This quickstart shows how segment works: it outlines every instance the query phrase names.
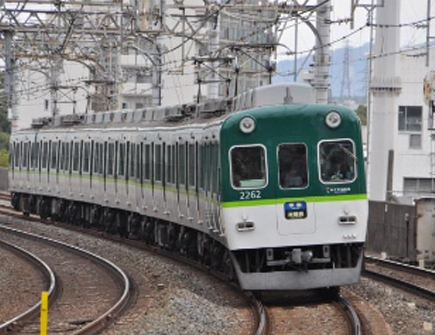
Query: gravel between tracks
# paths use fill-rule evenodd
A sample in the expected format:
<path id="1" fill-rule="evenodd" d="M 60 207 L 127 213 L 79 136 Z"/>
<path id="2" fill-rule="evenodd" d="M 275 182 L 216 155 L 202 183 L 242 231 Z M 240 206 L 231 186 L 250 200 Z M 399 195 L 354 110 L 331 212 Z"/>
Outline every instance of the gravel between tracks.
<path id="1" fill-rule="evenodd" d="M 35 223 L 26 223 L 20 220 L 12 226 L 22 229 L 31 230 L 36 233 L 66 242 L 96 253 L 112 261 L 126 271 L 136 283 L 139 292 L 134 307 L 130 311 L 107 330 L 103 334 L 147 334 L 151 335 L 169 334 L 173 335 L 184 334 L 233 334 L 237 335 L 245 334 L 251 318 L 245 302 L 242 298 L 236 297 L 219 281 L 204 275 L 198 271 L 151 253 L 146 252 L 111 242 L 80 234 L 72 233 L 53 225 L 49 226 Z M 11 219 L 0 216 L 0 222 L 6 222 Z"/>
<path id="2" fill-rule="evenodd" d="M 384 284 L 373 281 L 366 278 L 362 278 L 359 284 L 350 286 L 348 289 L 360 296 L 369 303 L 377 308 L 384 316 L 389 323 L 395 335 L 423 335 L 434 334 L 435 326 L 435 316 L 434 311 L 435 305 L 390 287 Z"/>
<path id="3" fill-rule="evenodd" d="M 0 247 L 0 297 L 1 301 L 0 306 L 0 324 L 5 322 L 22 313 L 35 304 L 36 304 L 40 297 L 40 292 L 44 289 L 41 274 L 28 263 L 26 261 L 7 250 Z"/>

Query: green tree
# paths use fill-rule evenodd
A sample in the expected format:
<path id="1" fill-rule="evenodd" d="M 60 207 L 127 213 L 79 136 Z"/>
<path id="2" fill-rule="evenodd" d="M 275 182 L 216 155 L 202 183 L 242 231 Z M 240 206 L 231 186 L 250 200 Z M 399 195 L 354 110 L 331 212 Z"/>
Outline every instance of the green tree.
<path id="1" fill-rule="evenodd" d="M 0 150 L 0 167 L 2 167 L 7 168 L 9 165 L 9 155 L 8 151 L 4 150 Z"/>
<path id="2" fill-rule="evenodd" d="M 355 111 L 360 119 L 362 124 L 363 125 L 367 125 L 367 107 L 364 105 L 359 105 L 357 109 Z"/>

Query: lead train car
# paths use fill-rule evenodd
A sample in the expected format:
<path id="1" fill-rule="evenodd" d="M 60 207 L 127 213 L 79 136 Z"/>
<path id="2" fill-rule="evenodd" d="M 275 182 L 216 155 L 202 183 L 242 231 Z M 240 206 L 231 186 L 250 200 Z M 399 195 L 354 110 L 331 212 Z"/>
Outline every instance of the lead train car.
<path id="1" fill-rule="evenodd" d="M 14 207 L 26 213 L 36 213 L 41 216 L 100 228 L 112 233 L 144 239 L 151 244 L 182 253 L 238 280 L 244 290 L 297 290 L 326 287 L 334 287 L 358 282 L 361 270 L 368 210 L 360 128 L 360 123 L 355 113 L 342 107 L 306 104 L 289 104 L 259 106 L 260 94 L 267 98 L 267 89 L 262 89 L 249 98 L 250 105 L 236 99 L 232 105 L 216 101 L 210 110 L 210 103 L 193 107 L 159 108 L 152 110 L 113 112 L 81 116 L 73 115 L 35 121 L 32 128 L 14 133 L 11 140 L 10 188 Z M 240 111 L 230 111 L 231 108 L 245 108 Z"/>

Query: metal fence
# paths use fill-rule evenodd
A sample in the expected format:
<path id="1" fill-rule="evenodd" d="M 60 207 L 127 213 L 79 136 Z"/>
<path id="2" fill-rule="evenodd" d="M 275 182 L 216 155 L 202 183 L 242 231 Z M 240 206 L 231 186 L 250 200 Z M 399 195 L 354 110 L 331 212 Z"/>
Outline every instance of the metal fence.
<path id="1" fill-rule="evenodd" d="M 0 191 L 7 191 L 8 189 L 8 170 L 3 168 L 0 168 Z"/>
<path id="2" fill-rule="evenodd" d="M 369 201 L 369 220 L 366 246 L 368 251 L 377 253 L 386 252 L 390 257 L 394 257 L 413 260 L 416 260 L 416 233 L 415 206 L 398 204 L 383 202 Z"/>

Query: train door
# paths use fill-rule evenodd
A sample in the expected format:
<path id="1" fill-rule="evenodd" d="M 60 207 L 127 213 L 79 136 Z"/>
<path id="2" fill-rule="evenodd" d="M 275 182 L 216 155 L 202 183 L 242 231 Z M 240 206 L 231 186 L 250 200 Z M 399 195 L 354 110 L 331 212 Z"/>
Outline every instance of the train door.
<path id="1" fill-rule="evenodd" d="M 52 145 L 51 159 L 51 163 L 50 170 L 53 177 L 52 178 L 52 191 L 55 196 L 58 196 L 60 193 L 59 174 L 59 170 L 60 154 L 61 153 L 60 148 L 60 143 L 62 143 L 58 140 L 53 140 Z"/>
<path id="2" fill-rule="evenodd" d="M 178 214 L 176 209 L 177 205 L 176 178 L 176 168 L 175 164 L 176 160 L 176 147 L 173 143 L 167 144 L 167 152 L 166 177 L 167 175 L 166 182 L 166 186 L 167 190 L 166 195 L 166 210 L 165 208 L 166 213 L 176 220 L 178 220 Z"/>
<path id="3" fill-rule="evenodd" d="M 80 195 L 80 190 L 81 168 L 81 140 L 77 140 L 72 142 L 72 171 L 70 181 L 71 179 L 71 194 L 73 198 L 78 199 Z"/>
<path id="4" fill-rule="evenodd" d="M 178 147 L 178 185 L 177 189 L 178 195 L 178 199 L 179 217 L 182 219 L 187 219 L 189 216 L 189 201 L 188 192 L 187 169 L 187 152 L 188 148 L 187 146 L 187 142 L 179 142 Z"/>
<path id="5" fill-rule="evenodd" d="M 48 181 L 49 181 L 48 177 L 49 169 L 48 170 L 49 162 L 49 149 L 51 142 L 49 142 L 44 136 L 44 140 L 41 142 L 42 148 L 41 166 L 40 179 L 40 191 L 46 192 L 48 185 Z"/>
<path id="6" fill-rule="evenodd" d="M 115 182 L 116 150 L 116 146 L 114 141 L 106 143 L 107 147 L 106 154 L 106 160 L 105 158 L 106 163 L 105 185 L 105 194 L 104 198 L 105 204 L 112 206 L 115 202 L 116 190 L 115 186 L 116 180 Z"/>
<path id="7" fill-rule="evenodd" d="M 135 173 L 136 146 L 135 145 L 134 140 L 131 136 L 129 141 L 127 142 L 126 151 L 126 176 L 125 180 L 126 188 L 126 203 L 129 208 L 132 208 L 135 203 L 135 194 L 136 190 Z"/>
<path id="8" fill-rule="evenodd" d="M 311 187 L 310 182 L 310 178 L 314 178 L 315 174 L 310 172 L 308 168 L 309 164 L 308 157 L 314 157 L 316 153 L 310 153 L 307 145 L 308 141 L 303 138 L 300 137 L 296 138 L 288 138 L 275 142 L 273 149 L 274 152 L 269 152 L 269 158 L 277 163 L 270 162 L 269 167 L 277 166 L 276 171 L 270 171 L 270 183 L 273 183 L 276 190 L 276 204 L 277 230 L 280 235 L 303 234 L 311 234 L 315 232 L 316 226 L 315 203 L 310 191 Z"/>
<path id="9" fill-rule="evenodd" d="M 117 181 L 116 186 L 117 184 L 116 191 L 116 203 L 119 207 L 119 205 L 125 205 L 128 196 L 127 193 L 128 172 L 127 167 L 127 149 L 130 143 L 125 141 L 121 140 L 118 145 L 117 164 Z M 124 139 L 126 137 L 121 137 Z"/>
<path id="10" fill-rule="evenodd" d="M 153 211 L 158 214 L 162 216 L 165 206 L 165 191 L 164 160 L 164 156 L 166 149 L 165 143 L 154 143 L 154 162 L 153 195 Z"/>
<path id="11" fill-rule="evenodd" d="M 89 199 L 90 189 L 91 166 L 91 142 L 88 140 L 84 141 L 81 141 L 81 151 L 82 155 L 80 179 L 80 198 L 85 200 Z"/>

